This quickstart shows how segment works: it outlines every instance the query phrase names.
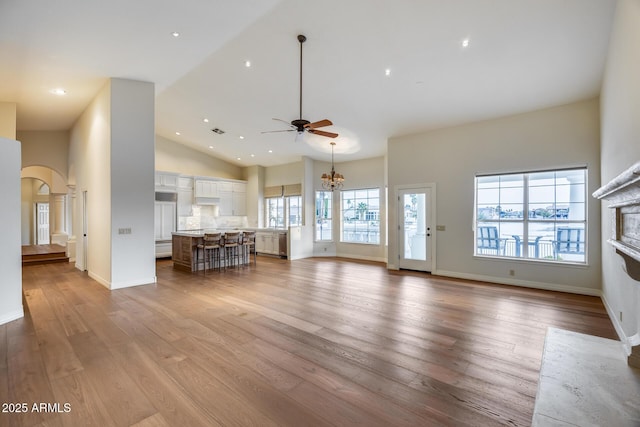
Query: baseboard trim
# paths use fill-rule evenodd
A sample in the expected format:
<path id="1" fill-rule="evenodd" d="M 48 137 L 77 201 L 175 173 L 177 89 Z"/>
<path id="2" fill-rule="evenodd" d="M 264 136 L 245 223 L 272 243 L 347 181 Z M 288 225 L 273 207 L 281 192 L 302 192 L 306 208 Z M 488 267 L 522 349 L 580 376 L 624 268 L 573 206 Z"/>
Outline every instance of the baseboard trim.
<path id="1" fill-rule="evenodd" d="M 431 274 L 448 277 L 471 280 L 481 281 L 493 283 L 545 290 L 571 293 L 576 294 L 601 297 L 601 290 L 599 289 L 583 288 L 574 286 L 536 282 L 522 280 L 502 278 L 498 277 L 464 273 L 441 270 L 436 270 Z"/>
<path id="2" fill-rule="evenodd" d="M 351 259 L 368 261 L 386 263 L 387 259 L 386 258 L 376 257 L 358 255 L 348 254 L 349 255 L 343 254 L 337 254 L 336 257 L 347 259 Z"/>
<path id="3" fill-rule="evenodd" d="M 153 276 L 152 278 L 142 279 L 131 281 L 116 283 L 111 282 L 110 289 L 114 290 L 132 287 L 152 284 L 157 283 L 157 276 Z"/>
<path id="4" fill-rule="evenodd" d="M 629 337 L 627 337 L 617 315 L 615 313 L 613 309 L 603 293 L 601 296 L 604 306 L 618 336 L 624 347 L 627 356 L 631 355 L 631 350 L 632 344 Z"/>
<path id="5" fill-rule="evenodd" d="M 3 325 L 10 322 L 21 318 L 24 317 L 24 310 L 22 304 L 19 309 L 7 313 L 1 317 L 0 318 L 0 325 Z"/>

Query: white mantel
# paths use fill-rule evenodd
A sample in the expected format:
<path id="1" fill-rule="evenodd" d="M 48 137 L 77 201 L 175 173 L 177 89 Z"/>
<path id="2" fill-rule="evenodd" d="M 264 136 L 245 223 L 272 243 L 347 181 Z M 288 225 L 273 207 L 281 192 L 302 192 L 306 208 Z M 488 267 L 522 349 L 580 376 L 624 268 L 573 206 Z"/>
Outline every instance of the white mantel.
<path id="1" fill-rule="evenodd" d="M 611 236 L 607 241 L 624 260 L 626 273 L 636 281 L 640 281 L 640 163 L 639 161 L 593 193 L 593 197 L 609 202 L 608 208 L 615 209 L 613 220 Z M 640 335 L 636 334 L 631 339 L 631 352 L 628 359 L 628 364 L 640 369 Z"/>
<path id="2" fill-rule="evenodd" d="M 605 200 L 609 203 L 608 207 L 615 210 L 614 221 L 611 238 L 607 240 L 625 260 L 627 274 L 636 280 L 640 280 L 640 161 L 616 177 L 608 183 L 593 193 L 594 198 Z"/>

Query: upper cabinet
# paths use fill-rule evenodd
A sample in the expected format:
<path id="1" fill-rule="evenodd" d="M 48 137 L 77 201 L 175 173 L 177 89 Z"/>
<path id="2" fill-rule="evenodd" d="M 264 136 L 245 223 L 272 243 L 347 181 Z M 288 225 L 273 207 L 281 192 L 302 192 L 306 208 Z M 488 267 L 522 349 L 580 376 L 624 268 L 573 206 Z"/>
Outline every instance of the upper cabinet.
<path id="1" fill-rule="evenodd" d="M 220 202 L 219 204 L 220 216 L 245 216 L 247 213 L 246 204 L 246 183 L 242 182 L 220 182 L 219 190 Z"/>
<path id="2" fill-rule="evenodd" d="M 197 198 L 219 198 L 219 182 L 217 181 L 198 178 L 199 179 L 195 179 L 195 189 L 194 196 Z"/>
<path id="3" fill-rule="evenodd" d="M 247 216 L 247 202 L 246 197 L 247 183 L 242 181 L 219 179 L 211 177 L 181 175 L 173 173 L 156 171 L 155 185 L 157 192 L 177 192 L 178 210 L 178 216 L 192 216 L 194 205 L 216 205 L 220 216 Z"/>
<path id="4" fill-rule="evenodd" d="M 155 172 L 155 187 L 156 191 L 165 192 L 175 192 L 178 186 L 179 175 L 174 173 L 164 172 Z"/>

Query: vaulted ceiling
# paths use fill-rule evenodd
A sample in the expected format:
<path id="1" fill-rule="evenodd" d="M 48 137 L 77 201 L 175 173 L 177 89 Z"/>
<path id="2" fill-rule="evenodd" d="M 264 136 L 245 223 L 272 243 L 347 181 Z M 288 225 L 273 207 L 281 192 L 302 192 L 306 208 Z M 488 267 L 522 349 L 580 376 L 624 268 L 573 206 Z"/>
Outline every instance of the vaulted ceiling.
<path id="1" fill-rule="evenodd" d="M 241 166 L 257 164 L 268 166 L 298 161 L 302 156 L 326 160 L 330 155 L 329 138 L 293 132 L 261 133 L 265 131 L 288 129 L 285 122 L 299 118 L 299 34 L 305 34 L 303 65 L 303 118 L 312 121 L 331 119 L 334 125 L 322 129 L 341 134 L 336 140 L 336 161 L 346 161 L 384 155 L 389 137 L 535 110 L 599 95 L 616 0 L 241 0 L 134 0 L 89 1 L 85 0 L 1 0 L 0 5 L 0 102 L 18 103 L 18 130 L 68 130 L 109 77 L 150 81 L 156 84 L 156 134 Z M 64 88 L 64 96 L 51 93 L 54 88 Z M 212 128 L 224 130 L 224 134 L 213 133 Z"/>

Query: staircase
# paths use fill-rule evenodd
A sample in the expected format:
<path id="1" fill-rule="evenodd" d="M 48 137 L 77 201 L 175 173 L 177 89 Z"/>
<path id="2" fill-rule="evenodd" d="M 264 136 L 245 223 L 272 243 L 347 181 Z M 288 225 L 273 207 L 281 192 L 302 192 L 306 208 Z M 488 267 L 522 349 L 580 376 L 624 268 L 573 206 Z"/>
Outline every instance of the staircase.
<path id="1" fill-rule="evenodd" d="M 53 244 L 49 245 L 40 245 L 22 246 L 22 267 L 26 266 L 46 264 L 52 263 L 69 262 L 69 258 L 66 255 L 66 248 L 60 245 Z"/>

